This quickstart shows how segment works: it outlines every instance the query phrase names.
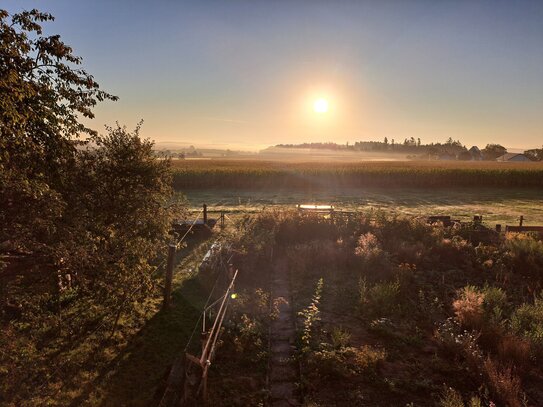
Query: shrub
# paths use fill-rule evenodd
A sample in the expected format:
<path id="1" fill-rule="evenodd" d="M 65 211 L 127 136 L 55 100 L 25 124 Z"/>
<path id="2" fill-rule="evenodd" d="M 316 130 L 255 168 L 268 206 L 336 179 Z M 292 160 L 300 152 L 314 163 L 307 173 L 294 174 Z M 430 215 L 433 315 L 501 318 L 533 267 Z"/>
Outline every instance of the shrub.
<path id="1" fill-rule="evenodd" d="M 468 241 L 457 235 L 450 238 L 444 238 L 432 247 L 432 253 L 437 256 L 442 263 L 446 263 L 449 267 L 453 265 L 464 268 L 471 265 L 473 259 L 475 254 L 475 251 L 472 245 Z"/>
<path id="2" fill-rule="evenodd" d="M 345 259 L 342 247 L 337 241 L 325 240 L 315 240 L 297 244 L 287 251 L 291 268 L 294 272 L 298 273 L 316 274 L 320 275 L 327 270 L 337 268 Z"/>
<path id="3" fill-rule="evenodd" d="M 374 374 L 379 365 L 386 357 L 386 353 L 384 350 L 367 345 L 358 348 L 354 347 L 345 347 L 338 349 L 331 349 L 324 344 L 320 349 L 310 354 L 307 361 L 309 373 L 321 379 L 340 379 L 359 374 Z"/>
<path id="4" fill-rule="evenodd" d="M 512 407 L 521 407 L 523 404 L 521 400 L 523 395 L 522 392 L 520 378 L 514 374 L 511 367 L 500 369 L 498 365 L 489 357 L 483 362 L 483 372 L 492 393 L 505 405 Z"/>
<path id="5" fill-rule="evenodd" d="M 368 232 L 360 236 L 357 243 L 357 247 L 355 249 L 355 254 L 360 257 L 366 260 L 366 261 L 370 261 L 379 257 L 383 254 L 383 251 L 377 237 L 370 232 Z"/>
<path id="6" fill-rule="evenodd" d="M 482 403 L 480 398 L 474 395 L 467 404 L 464 404 L 461 394 L 457 391 L 449 387 L 445 387 L 442 393 L 439 406 L 444 407 L 482 407 Z"/>
<path id="7" fill-rule="evenodd" d="M 367 313 L 373 316 L 377 315 L 389 315 L 395 312 L 398 308 L 398 304 L 397 300 L 399 296 L 400 288 L 400 284 L 398 280 L 390 282 L 381 282 L 369 287 L 365 278 L 362 278 L 359 283 L 360 304 L 362 313 Z"/>
<path id="8" fill-rule="evenodd" d="M 282 218 L 278 226 L 276 234 L 276 242 L 281 245 L 289 245 L 306 242 L 314 240 L 329 240 L 336 241 L 339 237 L 338 230 L 335 224 L 317 214 L 300 214 L 297 212 L 290 212 Z"/>
<path id="9" fill-rule="evenodd" d="M 341 327 L 334 327 L 331 332 L 330 335 L 331 344 L 334 349 L 338 349 L 347 347 L 349 343 L 351 338 L 351 333 Z"/>
<path id="10" fill-rule="evenodd" d="M 481 291 L 484 299 L 483 306 L 485 313 L 490 314 L 501 314 L 507 304 L 507 295 L 501 288 L 485 285 Z"/>
<path id="11" fill-rule="evenodd" d="M 459 293 L 460 298 L 453 302 L 453 307 L 457 320 L 465 327 L 473 329 L 477 329 L 481 327 L 482 323 L 484 294 L 480 293 L 476 287 L 472 286 L 465 286 Z"/>
<path id="12" fill-rule="evenodd" d="M 506 335 L 499 340 L 498 347 L 498 354 L 501 361 L 508 365 L 513 365 L 519 368 L 523 369 L 529 364 L 531 349 L 530 342 L 527 340 L 514 335 Z"/>
<path id="13" fill-rule="evenodd" d="M 521 336 L 530 340 L 535 347 L 536 356 L 540 358 L 543 353 L 543 299 L 541 295 L 536 297 L 533 304 L 523 304 L 514 311 L 510 319 L 510 323 L 512 331 Z"/>
<path id="14" fill-rule="evenodd" d="M 539 281 L 543 276 L 543 241 L 535 239 L 534 237 L 524 234 L 514 234 L 510 233 L 506 235 L 506 239 L 504 243 L 513 271 L 521 274 L 536 277 Z"/>
<path id="15" fill-rule="evenodd" d="M 381 362 L 385 360 L 386 356 L 386 352 L 382 349 L 374 347 L 368 345 L 364 345 L 359 348 L 349 348 L 350 352 L 351 352 L 354 359 L 356 369 L 360 372 L 370 370 L 374 370 L 378 367 Z"/>
<path id="16" fill-rule="evenodd" d="M 450 387 L 446 387 L 443 391 L 440 401 L 439 405 L 442 407 L 464 407 L 463 399 L 459 392 Z"/>

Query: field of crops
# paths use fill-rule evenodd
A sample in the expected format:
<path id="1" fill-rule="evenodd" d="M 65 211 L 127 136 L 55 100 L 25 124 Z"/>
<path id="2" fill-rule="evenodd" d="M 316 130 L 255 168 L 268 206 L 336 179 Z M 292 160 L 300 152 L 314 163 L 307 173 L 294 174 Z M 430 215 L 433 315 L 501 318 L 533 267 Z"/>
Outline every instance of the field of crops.
<path id="1" fill-rule="evenodd" d="M 543 187 L 543 163 L 525 163 L 433 161 L 331 162 L 291 162 L 248 160 L 179 160 L 173 161 L 174 171 L 174 187 L 179 190 L 218 188 L 236 188 L 251 189 L 284 188 L 300 190 L 320 190 L 334 188 L 356 187 L 417 188 L 484 187 Z"/>

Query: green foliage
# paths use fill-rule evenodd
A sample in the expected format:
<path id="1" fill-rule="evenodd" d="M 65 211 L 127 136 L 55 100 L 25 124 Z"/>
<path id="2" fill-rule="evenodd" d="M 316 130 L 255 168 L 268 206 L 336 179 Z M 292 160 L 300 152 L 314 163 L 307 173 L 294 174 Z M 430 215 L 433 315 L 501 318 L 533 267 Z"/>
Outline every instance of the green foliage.
<path id="1" fill-rule="evenodd" d="M 452 388 L 448 387 L 445 387 L 442 394 L 439 405 L 442 407 L 464 407 L 464 403 L 461 394 Z"/>
<path id="2" fill-rule="evenodd" d="M 485 148 L 481 150 L 481 152 L 485 160 L 494 160 L 499 157 L 507 153 L 507 149 L 504 147 L 498 144 L 488 144 Z"/>
<path id="3" fill-rule="evenodd" d="M 442 393 L 440 400 L 440 407 L 482 407 L 483 405 L 481 400 L 478 396 L 474 396 L 470 398 L 469 403 L 465 404 L 460 393 L 454 389 L 449 387 L 445 387 Z"/>
<path id="4" fill-rule="evenodd" d="M 521 305 L 512 313 L 510 321 L 511 329 L 517 334 L 529 339 L 535 346 L 539 357 L 543 357 L 543 299 L 542 295 L 538 295 L 535 299 L 533 304 L 525 303 Z"/>
<path id="5" fill-rule="evenodd" d="M 303 347 L 303 351 L 309 351 L 315 339 L 316 329 L 316 325 L 320 320 L 320 313 L 319 308 L 324 282 L 323 278 L 320 278 L 317 283 L 311 302 L 306 308 L 299 312 L 299 314 L 303 319 L 303 329 L 301 339 Z"/>
<path id="6" fill-rule="evenodd" d="M 330 341 L 333 348 L 336 349 L 347 347 L 351 338 L 351 335 L 349 331 L 340 327 L 334 327 L 330 333 Z"/>
<path id="7" fill-rule="evenodd" d="M 503 289 L 499 287 L 496 287 L 486 284 L 481 290 L 483 297 L 483 308 L 486 318 L 492 323 L 500 323 L 503 318 L 505 311 L 507 307 L 507 296 Z"/>
<path id="8" fill-rule="evenodd" d="M 320 381 L 328 379 L 345 379 L 359 374 L 370 375 L 374 375 L 379 366 L 386 358 L 386 353 L 384 350 L 367 345 L 357 348 L 348 346 L 335 349 L 330 348 L 327 344 L 323 344 L 318 348 L 307 355 L 307 362 L 311 377 L 316 381 Z"/>
<path id="9" fill-rule="evenodd" d="M 514 272 L 525 275 L 537 278 L 540 283 L 543 279 L 543 241 L 532 236 L 524 234 L 507 234 L 504 246 L 509 257 L 509 262 Z"/>
<path id="10" fill-rule="evenodd" d="M 0 354 L 1 363 L 12 367 L 10 379 L 1 392 L 17 405 L 16 397 L 31 397 L 50 381 L 63 380 L 51 374 L 51 366 L 63 365 L 54 374 L 73 375 L 74 361 L 86 361 L 90 367 L 94 362 L 88 359 L 104 343 L 123 339 L 116 335 L 120 327 L 130 329 L 145 312 L 149 294 L 157 289 L 155 272 L 157 260 L 162 254 L 172 216 L 179 214 L 181 207 L 172 200 L 170 161 L 156 159 L 152 151 L 153 143 L 140 137 L 140 124 L 132 133 L 119 126 L 106 128 L 106 135 L 101 135 L 82 124 L 80 118 L 93 118 L 92 109 L 99 101 L 118 99 L 102 90 L 92 76 L 76 66 L 82 62 L 57 35 L 43 36 L 41 23 L 54 20 L 51 15 L 34 10 L 11 15 L 0 9 L 0 255 L 7 251 L 18 254 L 8 265 L 10 273 L 1 280 L 0 303 L 12 305 L 17 311 L 7 322 L 8 328 L 23 345 L 12 352 Z M 77 139 L 84 135 L 90 137 L 82 142 Z M 8 346 L 2 342 L 2 351 Z"/>
<path id="11" fill-rule="evenodd" d="M 507 298 L 506 294 L 501 288 L 490 286 L 487 284 L 481 289 L 474 286 L 466 286 L 458 292 L 458 299 L 453 302 L 453 308 L 459 322 L 467 328 L 489 331 L 495 331 L 500 329 L 504 319 L 504 315 L 507 305 Z"/>
<path id="12" fill-rule="evenodd" d="M 389 316 L 398 310 L 398 299 L 400 291 L 400 284 L 398 280 L 392 281 L 386 281 L 377 283 L 370 287 L 364 278 L 362 278 L 359 283 L 360 307 L 362 313 L 372 316 Z"/>
<path id="13" fill-rule="evenodd" d="M 93 118 L 92 109 L 98 101 L 118 98 L 100 90 L 97 82 L 86 71 L 73 67 L 81 64 L 81 58 L 74 55 L 71 48 L 62 42 L 59 35 L 43 36 L 41 23 L 55 19 L 49 14 L 33 10 L 11 15 L 5 10 L 0 10 L 0 208 L 0 241 L 9 240 L 11 247 L 29 250 L 44 250 L 54 240 L 55 224 L 66 205 L 63 187 L 65 174 L 73 163 L 77 144 L 73 139 L 84 133 L 97 134 L 79 122 L 79 117 Z"/>

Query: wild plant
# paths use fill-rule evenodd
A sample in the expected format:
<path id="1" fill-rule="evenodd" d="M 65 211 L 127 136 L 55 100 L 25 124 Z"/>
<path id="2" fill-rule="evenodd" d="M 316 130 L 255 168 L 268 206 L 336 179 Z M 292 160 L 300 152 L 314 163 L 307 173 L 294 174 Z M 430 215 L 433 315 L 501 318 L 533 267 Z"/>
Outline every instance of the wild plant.
<path id="1" fill-rule="evenodd" d="M 534 346 L 533 350 L 538 358 L 539 360 L 543 355 L 543 294 L 540 294 L 535 297 L 533 304 L 525 303 L 518 307 L 512 314 L 510 320 L 510 327 L 513 332 L 522 337 L 529 339 Z"/>
<path id="2" fill-rule="evenodd" d="M 297 314 L 302 317 L 303 329 L 301 339 L 303 347 L 303 351 L 310 351 L 311 345 L 316 333 L 316 326 L 320 319 L 320 312 L 319 308 L 324 282 L 323 278 L 320 278 L 317 283 L 316 288 L 310 303 L 307 307 Z"/>
<path id="3" fill-rule="evenodd" d="M 334 327 L 330 333 L 330 338 L 331 344 L 334 349 L 339 349 L 344 348 L 348 346 L 351 338 L 351 333 L 345 329 L 341 327 Z"/>
<path id="4" fill-rule="evenodd" d="M 484 312 L 483 309 L 484 296 L 475 286 L 467 286 L 458 292 L 459 298 L 453 302 L 453 310 L 458 321 L 465 327 L 473 329 L 479 329 L 481 326 Z"/>
<path id="5" fill-rule="evenodd" d="M 373 316 L 378 314 L 382 316 L 389 315 L 398 309 L 398 304 L 397 300 L 400 292 L 400 284 L 398 279 L 391 281 L 386 281 L 377 283 L 370 287 L 366 279 L 364 277 L 359 280 L 359 301 L 361 312 Z"/>

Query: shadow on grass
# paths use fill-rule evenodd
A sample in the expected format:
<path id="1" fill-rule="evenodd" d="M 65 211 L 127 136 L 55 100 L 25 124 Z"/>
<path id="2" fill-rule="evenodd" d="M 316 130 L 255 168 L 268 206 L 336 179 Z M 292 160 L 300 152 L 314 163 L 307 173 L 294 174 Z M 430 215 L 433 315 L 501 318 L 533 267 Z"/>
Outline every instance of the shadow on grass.
<path id="1" fill-rule="evenodd" d="M 174 359 L 182 353 L 197 322 L 208 294 L 208 289 L 202 285 L 196 274 L 185 278 L 174 288 L 172 294 L 173 306 L 169 311 L 161 310 L 154 315 L 123 350 L 120 354 L 101 370 L 99 375 L 80 396 L 71 403 L 72 407 L 84 404 L 105 406 L 142 406 L 157 405 L 161 398 L 160 389 L 166 379 L 168 369 Z M 180 257 L 205 242 L 205 238 L 195 239 L 188 247 L 181 250 Z M 178 281 L 182 276 L 177 275 L 174 279 Z M 176 274 L 183 273 L 178 267 Z"/>

